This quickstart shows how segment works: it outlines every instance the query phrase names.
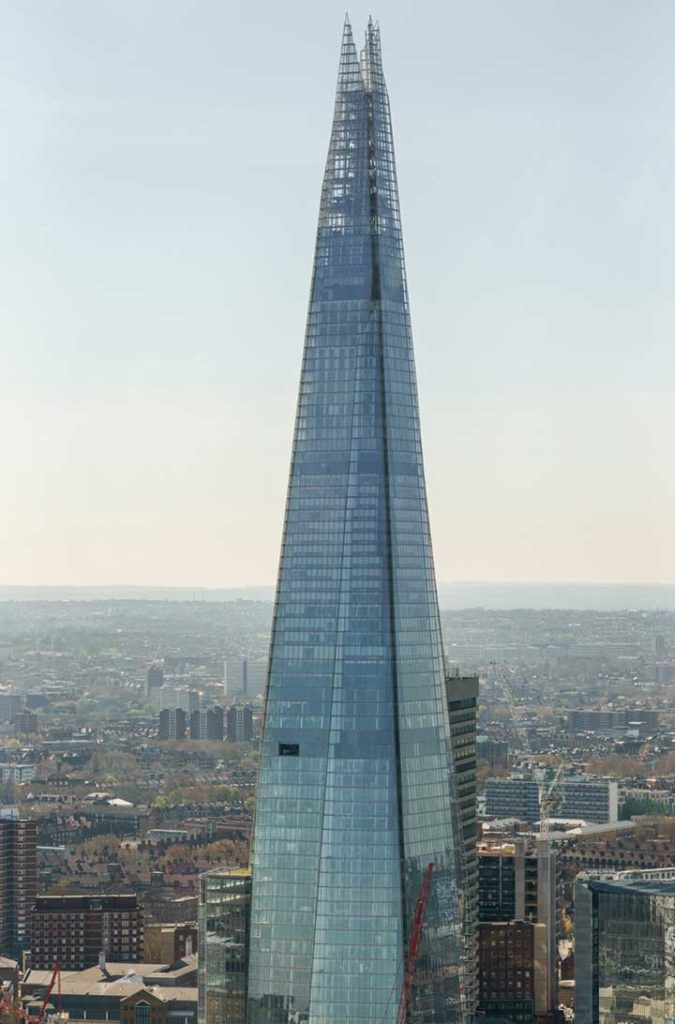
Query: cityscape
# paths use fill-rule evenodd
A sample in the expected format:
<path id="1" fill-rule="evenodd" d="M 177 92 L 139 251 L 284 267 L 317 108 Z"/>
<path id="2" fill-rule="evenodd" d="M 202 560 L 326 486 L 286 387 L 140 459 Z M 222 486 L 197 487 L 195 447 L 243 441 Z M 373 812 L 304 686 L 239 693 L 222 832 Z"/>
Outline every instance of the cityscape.
<path id="1" fill-rule="evenodd" d="M 0 579 L 0 1024 L 94 1022 L 119 1024 L 672 1024 L 675 1019 L 675 602 L 669 585 L 446 584 L 435 572 L 392 125 L 379 26 L 371 17 L 357 41 L 347 17 L 340 45 L 336 94 L 321 196 L 276 587 L 24 586 Z"/>

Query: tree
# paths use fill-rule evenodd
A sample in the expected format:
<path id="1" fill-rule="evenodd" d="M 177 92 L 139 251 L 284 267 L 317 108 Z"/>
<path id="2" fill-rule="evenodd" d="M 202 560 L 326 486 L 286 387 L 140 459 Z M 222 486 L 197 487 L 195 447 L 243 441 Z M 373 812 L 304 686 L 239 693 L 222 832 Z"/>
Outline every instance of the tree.
<path id="1" fill-rule="evenodd" d="M 609 776 L 616 779 L 621 779 L 635 777 L 643 777 L 647 774 L 646 767 L 639 758 L 616 754 L 612 754 L 605 757 L 591 760 L 586 767 L 589 773 L 602 776 Z"/>

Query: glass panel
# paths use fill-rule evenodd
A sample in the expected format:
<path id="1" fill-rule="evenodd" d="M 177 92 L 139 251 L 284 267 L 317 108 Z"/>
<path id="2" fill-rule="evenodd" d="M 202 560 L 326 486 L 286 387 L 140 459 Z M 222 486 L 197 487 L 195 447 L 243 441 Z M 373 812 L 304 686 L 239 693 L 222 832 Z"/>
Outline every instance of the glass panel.
<path id="1" fill-rule="evenodd" d="M 460 937 L 458 877 L 451 798 L 450 741 L 442 649 L 423 470 L 416 386 L 388 98 L 382 73 L 378 30 L 370 24 L 360 60 L 348 25 L 343 40 L 333 127 L 323 187 L 273 630 L 254 843 L 248 1021 L 256 1024 L 334 1024 L 390 1024 L 396 1019 L 410 925 L 426 865 L 435 864 L 411 1019 L 438 1024 L 457 1020 Z M 278 756 L 296 744 L 300 756 Z"/>

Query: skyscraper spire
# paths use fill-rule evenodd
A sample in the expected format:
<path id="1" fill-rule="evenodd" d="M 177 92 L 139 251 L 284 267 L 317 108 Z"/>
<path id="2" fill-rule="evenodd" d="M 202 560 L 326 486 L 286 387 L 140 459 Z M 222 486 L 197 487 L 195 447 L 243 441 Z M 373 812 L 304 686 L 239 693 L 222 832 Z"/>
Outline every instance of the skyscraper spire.
<path id="1" fill-rule="evenodd" d="M 411 1010 L 416 1024 L 448 1024 L 460 1019 L 460 869 L 444 667 L 423 470 L 417 396 L 388 97 L 382 70 L 379 29 L 370 21 L 360 59 L 346 19 L 342 43 L 332 131 L 323 185 L 272 635 L 264 733 L 252 858 L 253 884 L 247 1024 L 394 1024 L 412 918 L 425 867 L 435 864 Z"/>

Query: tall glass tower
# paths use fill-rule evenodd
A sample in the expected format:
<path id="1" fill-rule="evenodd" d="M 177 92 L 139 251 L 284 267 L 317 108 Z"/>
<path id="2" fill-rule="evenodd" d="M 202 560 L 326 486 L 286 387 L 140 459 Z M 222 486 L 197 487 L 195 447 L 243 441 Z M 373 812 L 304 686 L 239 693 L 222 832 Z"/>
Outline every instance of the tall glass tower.
<path id="1" fill-rule="evenodd" d="M 434 866 L 409 1020 L 418 1024 L 446 1024 L 460 1019 L 461 901 L 460 842 L 454 811 L 452 757 L 441 638 L 423 468 L 415 374 L 389 105 L 382 69 L 379 30 L 370 22 L 360 57 L 347 22 L 343 36 L 334 117 L 322 194 L 272 635 L 265 722 L 252 860 L 253 874 L 247 1024 L 393 1024 L 397 1013 L 414 910 L 427 864 Z"/>

